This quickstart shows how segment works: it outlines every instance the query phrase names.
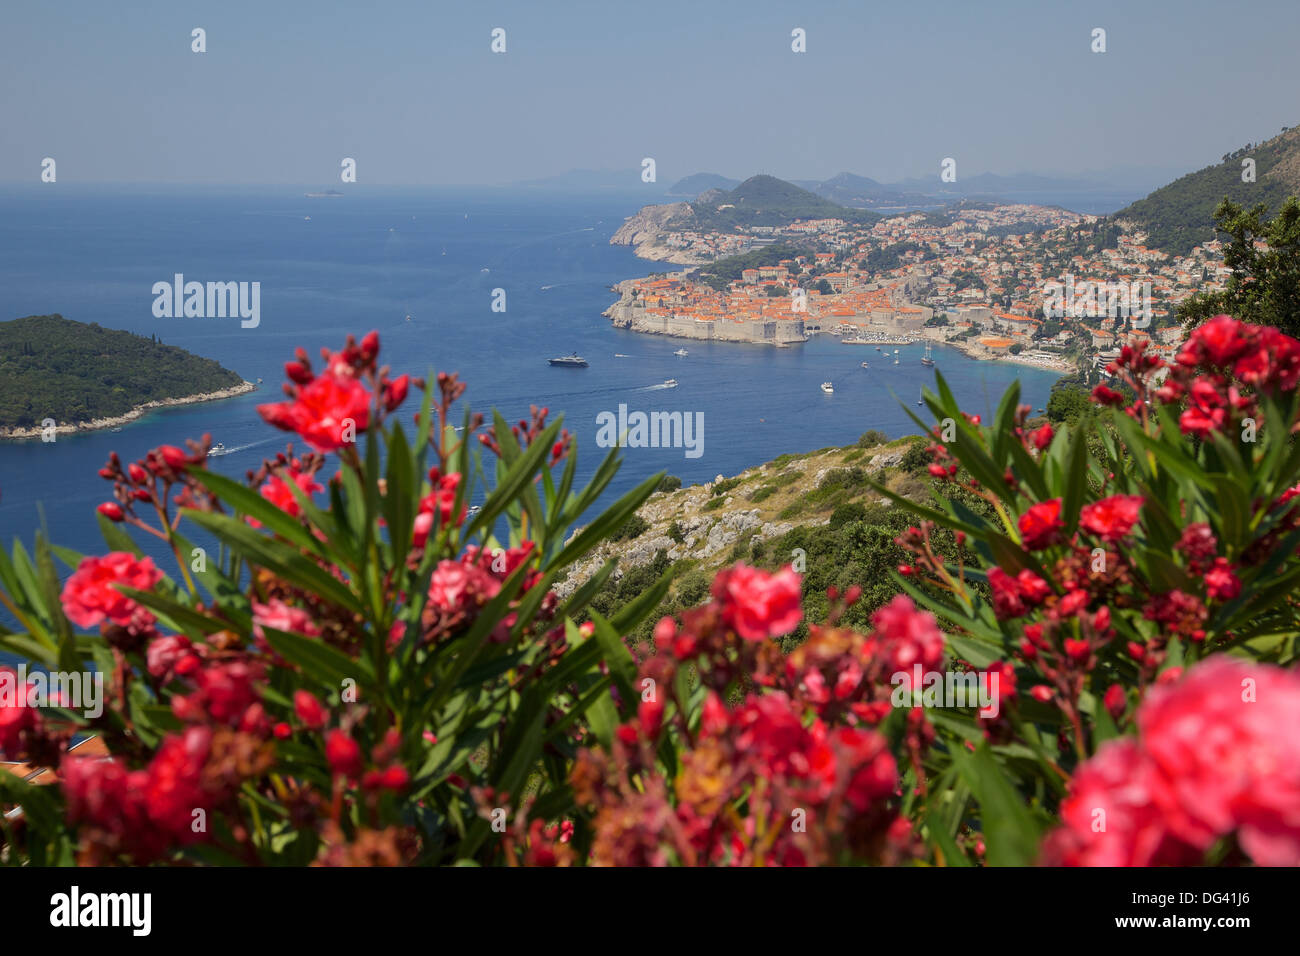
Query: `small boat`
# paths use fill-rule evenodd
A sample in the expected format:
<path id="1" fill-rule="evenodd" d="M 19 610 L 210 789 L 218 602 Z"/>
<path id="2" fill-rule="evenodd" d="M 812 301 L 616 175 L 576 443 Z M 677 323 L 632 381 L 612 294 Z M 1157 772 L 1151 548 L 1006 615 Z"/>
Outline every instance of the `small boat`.
<path id="1" fill-rule="evenodd" d="M 677 350 L 672 354 L 679 356 L 683 356 L 683 357 L 688 355 L 688 351 L 686 349 L 682 348 Z"/>
<path id="2" fill-rule="evenodd" d="M 622 353 L 615 353 L 614 356 L 616 358 L 623 358 L 630 357 L 629 355 Z"/>
<path id="3" fill-rule="evenodd" d="M 111 429 L 111 431 L 115 433 L 120 432 L 123 430 L 121 426 L 118 426 Z"/>
<path id="4" fill-rule="evenodd" d="M 869 367 L 868 363 L 866 362 L 862 362 L 860 366 L 864 369 L 868 369 Z"/>
<path id="5" fill-rule="evenodd" d="M 668 379 L 663 382 L 663 388 L 674 388 L 678 386 L 677 380 L 673 379 Z"/>
<path id="6" fill-rule="evenodd" d="M 549 364 L 553 366 L 568 367 L 588 367 L 588 362 L 573 352 L 570 356 L 553 358 L 549 360 Z"/>
<path id="7" fill-rule="evenodd" d="M 919 391 L 919 395 L 917 403 L 918 406 L 922 406 L 924 404 L 923 399 L 923 386 Z"/>
<path id="8" fill-rule="evenodd" d="M 223 443 L 218 442 L 211 447 L 207 453 L 207 457 L 218 457 L 229 453 Z"/>
<path id="9" fill-rule="evenodd" d="M 822 383 L 820 387 L 823 392 L 830 394 L 834 391 L 832 382 L 827 381 Z"/>
<path id="10" fill-rule="evenodd" d="M 876 351 L 882 351 L 881 347 L 878 345 L 874 347 Z"/>
<path id="11" fill-rule="evenodd" d="M 893 354 L 897 355 L 899 354 L 899 350 L 895 348 Z"/>
<path id="12" fill-rule="evenodd" d="M 407 322 L 411 322 L 413 317 L 409 314 L 408 313 L 405 317 L 405 321 Z"/>
<path id="13" fill-rule="evenodd" d="M 897 365 L 900 364 L 900 360 L 897 358 L 895 358 L 893 364 Z"/>
<path id="14" fill-rule="evenodd" d="M 927 344 L 925 348 L 925 353 L 920 362 L 925 366 L 932 367 L 936 364 L 932 357 L 932 350 L 931 345 Z"/>
<path id="15" fill-rule="evenodd" d="M 467 510 L 467 516 L 472 517 L 476 515 L 480 510 L 480 506 L 474 505 L 470 505 Z"/>

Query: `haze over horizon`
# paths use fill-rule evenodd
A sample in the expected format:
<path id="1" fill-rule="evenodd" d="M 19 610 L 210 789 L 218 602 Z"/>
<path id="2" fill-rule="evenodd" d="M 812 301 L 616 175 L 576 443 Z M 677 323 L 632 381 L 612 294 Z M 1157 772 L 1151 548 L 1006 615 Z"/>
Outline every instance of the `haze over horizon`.
<path id="1" fill-rule="evenodd" d="M 358 183 L 381 185 L 507 184 L 553 177 L 575 170 L 627 170 L 630 189 L 639 189 L 642 158 L 657 161 L 656 193 L 691 173 L 712 172 L 739 179 L 761 172 L 796 180 L 826 179 L 846 171 L 888 183 L 937 175 L 942 158 L 956 158 L 959 176 L 1026 173 L 1082 178 L 1126 170 L 1154 184 L 1211 163 L 1243 144 L 1267 139 L 1297 121 L 1292 92 L 1300 83 L 1300 66 L 1289 48 L 1300 27 L 1300 5 L 1270 0 L 1223 8 L 1207 2 L 1091 2 L 1084 10 L 1008 0 L 973 6 L 955 2 L 877 10 L 817 1 L 786 5 L 721 2 L 705 7 L 673 0 L 642 8 L 581 1 L 551 8 L 509 1 L 472 9 L 402 0 L 376 8 L 145 2 L 125 11 L 78 0 L 55 8 L 10 8 L 0 15 L 0 182 L 39 182 L 43 157 L 58 161 L 58 183 L 334 184 L 344 157 L 356 158 Z M 791 30 L 806 30 L 807 53 L 791 52 Z M 191 52 L 191 29 L 205 29 L 207 52 Z M 506 30 L 506 53 L 491 52 L 491 31 Z M 1090 51 L 1096 27 L 1106 29 L 1106 53 Z M 1212 73 L 1230 73 L 1232 82 L 1206 82 Z"/>

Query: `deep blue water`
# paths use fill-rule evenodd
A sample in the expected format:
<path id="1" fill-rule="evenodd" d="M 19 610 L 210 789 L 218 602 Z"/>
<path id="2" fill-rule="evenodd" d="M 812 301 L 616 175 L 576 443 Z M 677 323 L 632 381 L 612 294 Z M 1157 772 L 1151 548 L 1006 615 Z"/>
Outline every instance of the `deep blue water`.
<path id="1" fill-rule="evenodd" d="M 0 443 L 0 541 L 20 536 L 30 548 L 40 503 L 54 542 L 88 553 L 103 549 L 92 515 L 110 487 L 95 474 L 113 449 L 130 461 L 154 446 L 208 433 L 236 452 L 211 462 L 221 471 L 240 477 L 290 438 L 261 422 L 254 405 L 278 398 L 283 364 L 300 344 L 315 356 L 321 346 L 340 347 L 346 334 L 379 329 L 384 358 L 399 372 L 459 371 L 470 385 L 466 398 L 478 409 L 499 408 L 511 422 L 527 414 L 529 403 L 549 406 L 580 439 L 580 478 L 589 476 L 605 451 L 595 447 L 596 416 L 625 402 L 630 410 L 704 412 L 703 456 L 688 460 L 681 449 L 628 449 L 612 494 L 663 468 L 691 483 L 731 474 L 785 453 L 850 443 L 869 427 L 896 436 L 916 431 L 898 401 L 914 407 L 920 386 L 934 378 L 919 362 L 920 346 L 902 349 L 898 367 L 868 346 L 843 346 L 825 336 L 789 349 L 656 338 L 613 329 L 601 313 L 614 299 L 611 283 L 662 268 L 608 243 L 609 236 L 644 200 L 630 195 L 557 196 L 519 190 L 419 190 L 353 186 L 342 199 L 307 199 L 302 188 L 80 188 L 62 183 L 0 190 L 0 319 L 47 313 L 147 334 L 219 361 L 248 380 L 265 379 L 263 390 L 234 399 L 157 413 L 115 432 L 59 437 L 56 443 Z M 261 325 L 242 330 L 237 319 L 153 318 L 151 286 L 179 272 L 196 281 L 261 281 Z M 1014 365 L 974 362 L 950 350 L 936 350 L 939 367 L 968 411 L 989 415 L 1008 383 L 1019 376 L 1027 402 L 1043 406 L 1056 375 Z M 575 350 L 590 360 L 588 369 L 551 368 L 546 359 Z M 506 289 L 507 312 L 491 312 L 492 289 Z M 670 377 L 681 382 L 677 389 L 652 388 Z M 833 396 L 818 389 L 827 378 L 835 383 Z"/>

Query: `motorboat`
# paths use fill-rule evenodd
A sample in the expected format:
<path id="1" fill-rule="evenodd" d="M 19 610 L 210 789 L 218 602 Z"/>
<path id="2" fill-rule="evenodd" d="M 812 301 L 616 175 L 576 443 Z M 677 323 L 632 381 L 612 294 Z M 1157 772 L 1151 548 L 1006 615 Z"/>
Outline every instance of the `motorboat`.
<path id="1" fill-rule="evenodd" d="M 684 357 L 688 355 L 688 351 L 683 348 L 676 350 L 673 354 Z"/>
<path id="2" fill-rule="evenodd" d="M 550 366 L 569 367 L 587 367 L 589 362 L 574 353 L 566 357 L 557 357 L 549 360 Z"/>
<path id="3" fill-rule="evenodd" d="M 674 388 L 678 386 L 677 380 L 673 379 L 668 379 L 663 382 L 663 388 Z"/>
<path id="4" fill-rule="evenodd" d="M 207 453 L 207 457 L 218 457 L 227 454 L 228 451 L 222 442 L 218 442 L 212 446 Z"/>
<path id="5" fill-rule="evenodd" d="M 862 362 L 860 366 L 864 369 L 868 369 L 869 367 L 868 363 L 866 362 Z"/>
<path id="6" fill-rule="evenodd" d="M 828 381 L 822 383 L 820 387 L 823 392 L 829 394 L 834 393 L 833 384 Z"/>

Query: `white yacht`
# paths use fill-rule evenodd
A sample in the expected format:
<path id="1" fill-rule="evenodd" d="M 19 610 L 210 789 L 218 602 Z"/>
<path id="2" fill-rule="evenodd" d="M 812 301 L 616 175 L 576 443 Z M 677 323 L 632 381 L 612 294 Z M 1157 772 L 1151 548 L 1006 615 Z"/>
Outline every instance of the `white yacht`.
<path id="1" fill-rule="evenodd" d="M 677 380 L 673 379 L 668 379 L 663 382 L 663 388 L 674 388 L 678 386 Z"/>
<path id="2" fill-rule="evenodd" d="M 830 394 L 834 391 L 832 382 L 827 381 L 822 383 L 820 387 L 823 392 Z"/>
<path id="3" fill-rule="evenodd" d="M 216 457 L 224 455 L 228 453 L 226 448 L 223 443 L 217 442 L 211 447 L 207 453 L 208 457 Z"/>
<path id="4" fill-rule="evenodd" d="M 864 361 L 860 364 L 863 369 L 868 369 L 869 367 L 868 363 Z"/>
<path id="5" fill-rule="evenodd" d="M 672 354 L 679 356 L 687 356 L 688 352 L 686 349 L 682 348 L 677 350 Z"/>

